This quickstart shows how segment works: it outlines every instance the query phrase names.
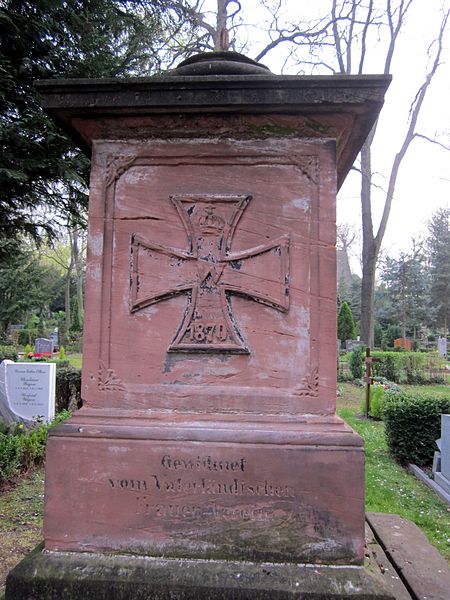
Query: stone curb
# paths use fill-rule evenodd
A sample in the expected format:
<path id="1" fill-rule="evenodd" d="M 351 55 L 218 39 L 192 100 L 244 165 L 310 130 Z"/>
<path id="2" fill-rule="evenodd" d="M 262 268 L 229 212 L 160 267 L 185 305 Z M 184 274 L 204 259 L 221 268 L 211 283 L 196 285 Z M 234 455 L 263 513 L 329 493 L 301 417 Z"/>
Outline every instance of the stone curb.
<path id="1" fill-rule="evenodd" d="M 450 495 L 435 481 L 429 477 L 428 477 L 426 473 L 416 465 L 412 464 L 408 464 L 407 467 L 410 472 L 417 478 L 421 481 L 428 487 L 434 491 L 440 498 L 450 506 Z"/>
<path id="2" fill-rule="evenodd" d="M 450 594 L 450 570 L 447 562 L 439 552 L 430 544 L 425 536 L 415 524 L 397 515 L 378 513 L 367 513 L 366 518 L 373 532 L 376 539 L 407 589 L 413 600 L 449 600 Z"/>

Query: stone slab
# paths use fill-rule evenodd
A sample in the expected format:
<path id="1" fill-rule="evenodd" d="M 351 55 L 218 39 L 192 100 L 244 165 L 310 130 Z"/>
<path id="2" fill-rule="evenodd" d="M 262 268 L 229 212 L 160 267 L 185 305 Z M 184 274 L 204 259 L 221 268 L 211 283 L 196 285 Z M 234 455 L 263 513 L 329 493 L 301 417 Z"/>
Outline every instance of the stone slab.
<path id="1" fill-rule="evenodd" d="M 143 557 L 113 556 L 67 553 L 44 553 L 39 547 L 9 573 L 6 583 L 6 600 L 111 600 L 237 600 L 394 600 L 393 595 L 383 587 L 383 582 L 362 567 L 337 567 L 208 560 L 174 560 Z"/>
<path id="2" fill-rule="evenodd" d="M 53 343 L 52 339 L 42 338 L 36 338 L 35 343 L 35 353 L 38 354 L 44 354 L 42 353 L 51 354 L 53 353 Z"/>
<path id="3" fill-rule="evenodd" d="M 419 600 L 448 600 L 450 588 L 450 572 L 447 562 L 437 550 L 430 545 L 426 537 L 414 523 L 397 515 L 377 513 L 367 513 L 367 519 L 377 539 L 388 557 L 414 597 Z"/>
<path id="4" fill-rule="evenodd" d="M 46 467 L 46 497 L 44 527 L 46 549 L 56 551 L 114 551 L 158 556 L 306 562 L 320 564 L 362 564 L 364 552 L 364 495 L 363 452 L 360 438 L 337 418 L 298 422 L 272 419 L 244 422 L 235 416 L 223 419 L 162 414 L 140 419 L 88 417 L 77 414 L 66 424 L 52 430 L 48 440 Z"/>
<path id="5" fill-rule="evenodd" d="M 376 576 L 380 573 L 387 590 L 390 591 L 396 600 L 413 600 L 410 594 L 393 566 L 387 557 L 386 554 L 375 538 L 370 526 L 366 523 L 365 537 L 366 541 L 366 554 L 367 562 L 366 566 L 370 572 L 375 572 Z"/>

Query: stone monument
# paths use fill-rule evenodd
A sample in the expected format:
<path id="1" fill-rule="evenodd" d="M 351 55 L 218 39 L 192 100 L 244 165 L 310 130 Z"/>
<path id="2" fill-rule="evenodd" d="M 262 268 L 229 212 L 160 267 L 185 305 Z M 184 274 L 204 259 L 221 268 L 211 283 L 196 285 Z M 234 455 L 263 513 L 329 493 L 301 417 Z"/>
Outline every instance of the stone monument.
<path id="1" fill-rule="evenodd" d="M 85 407 L 50 434 L 46 462 L 45 551 L 38 551 L 9 574 L 6 598 L 201 598 L 388 597 L 364 571 L 364 462 L 362 440 L 335 413 L 336 383 L 336 304 L 335 195 L 379 113 L 390 78 L 383 76 L 333 77 L 275 76 L 262 66 L 232 52 L 191 58 L 167 76 L 122 80 L 43 81 L 38 84 L 44 108 L 92 158 L 82 391 Z"/>

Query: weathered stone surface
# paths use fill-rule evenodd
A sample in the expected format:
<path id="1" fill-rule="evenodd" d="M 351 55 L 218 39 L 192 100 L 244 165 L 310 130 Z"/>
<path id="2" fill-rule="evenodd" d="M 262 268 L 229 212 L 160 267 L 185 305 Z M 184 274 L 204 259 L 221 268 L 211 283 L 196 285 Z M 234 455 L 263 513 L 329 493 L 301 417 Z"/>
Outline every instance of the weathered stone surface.
<path id="1" fill-rule="evenodd" d="M 23 598 L 30 600 L 109 600 L 195 600 L 288 600 L 292 599 L 337 600 L 393 600 L 393 596 L 382 587 L 379 580 L 371 576 L 361 567 L 327 567 L 224 561 L 173 560 L 136 557 L 54 553 L 43 554 L 39 549 L 20 563 L 9 575 L 6 586 L 6 599 Z"/>
<path id="2" fill-rule="evenodd" d="M 48 478 L 44 530 L 47 549 L 63 551 L 116 551 L 157 556 L 219 558 L 234 560 L 261 560 L 334 564 L 361 564 L 363 560 L 363 454 L 359 438 L 336 419 L 293 423 L 287 420 L 245 421 L 237 419 L 168 418 L 162 415 L 127 422 L 124 418 L 108 419 L 103 417 L 76 419 L 49 439 L 47 466 Z M 64 457 L 71 457 L 72 472 L 68 470 Z"/>
<path id="3" fill-rule="evenodd" d="M 270 414 L 333 414 L 335 409 L 335 325 L 334 210 L 335 186 L 334 143 L 298 140 L 154 142 L 148 143 L 97 142 L 91 182 L 89 243 L 84 344 L 83 396 L 91 406 L 143 410 L 169 409 L 198 412 Z"/>
<path id="4" fill-rule="evenodd" d="M 36 84 L 46 110 L 86 152 L 90 153 L 94 139 L 117 139 L 117 135 L 131 139 L 162 135 L 187 135 L 197 137 L 245 136 L 255 138 L 277 136 L 333 138 L 337 140 L 337 180 L 340 187 L 380 111 L 391 77 L 386 75 L 354 76 L 281 76 L 264 74 L 260 75 L 230 75 L 137 78 L 127 79 L 109 79 L 53 80 L 41 81 Z M 174 115 L 170 129 L 166 118 L 170 114 Z"/>

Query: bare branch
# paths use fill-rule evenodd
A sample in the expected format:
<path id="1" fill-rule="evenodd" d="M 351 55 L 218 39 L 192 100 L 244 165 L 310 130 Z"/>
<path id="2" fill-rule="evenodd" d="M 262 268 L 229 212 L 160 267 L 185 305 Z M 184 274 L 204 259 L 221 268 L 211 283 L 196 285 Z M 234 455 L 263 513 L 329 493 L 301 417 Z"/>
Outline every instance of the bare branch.
<path id="1" fill-rule="evenodd" d="M 412 108 L 410 122 L 405 138 L 401 147 L 394 160 L 389 181 L 385 205 L 376 238 L 376 242 L 379 249 L 385 232 L 390 212 L 399 170 L 404 157 L 411 143 L 415 137 L 415 129 L 422 105 L 424 101 L 432 80 L 439 66 L 442 49 L 443 36 L 446 28 L 450 12 L 448 10 L 444 15 L 442 20 L 438 37 L 436 41 L 438 47 L 432 67 L 429 73 L 427 74 L 424 82 L 420 88 Z"/>
<path id="2" fill-rule="evenodd" d="M 365 57 L 367 48 L 366 43 L 367 36 L 372 17 L 373 5 L 373 0 L 370 0 L 366 19 L 363 28 L 361 44 L 361 51 L 360 60 L 358 68 L 358 74 L 362 74 L 363 70 Z"/>
<path id="3" fill-rule="evenodd" d="M 337 3 L 336 5 L 337 0 L 333 0 L 332 9 L 332 22 L 334 41 L 336 49 L 336 54 L 339 66 L 340 73 L 345 73 L 345 68 L 343 58 L 343 54 L 342 50 L 341 41 L 338 28 L 338 21 L 336 13 Z"/>
<path id="4" fill-rule="evenodd" d="M 415 133 L 414 136 L 415 137 L 423 139 L 437 145 L 443 149 L 449 151 L 450 151 L 450 146 L 447 146 L 444 144 L 435 139 L 429 137 L 423 134 L 417 133 Z"/>

